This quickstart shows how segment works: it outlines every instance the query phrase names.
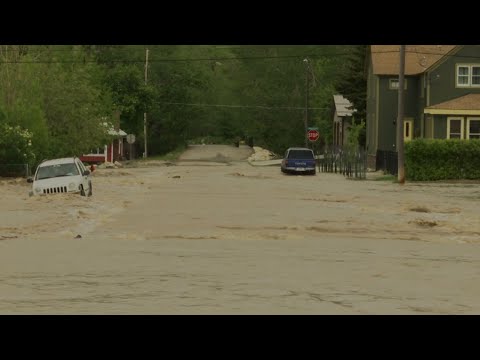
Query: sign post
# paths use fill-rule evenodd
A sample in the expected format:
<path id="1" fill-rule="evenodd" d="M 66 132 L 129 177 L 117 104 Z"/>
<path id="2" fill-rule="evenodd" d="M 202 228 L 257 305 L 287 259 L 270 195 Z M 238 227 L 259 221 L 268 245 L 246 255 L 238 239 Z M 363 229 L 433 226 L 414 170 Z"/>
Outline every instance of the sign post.
<path id="1" fill-rule="evenodd" d="M 320 135 L 318 129 L 318 128 L 309 127 L 307 132 L 307 136 L 310 142 L 315 142 L 319 139 Z"/>
<path id="2" fill-rule="evenodd" d="M 318 157 L 318 149 L 315 149 L 314 143 L 319 140 L 320 134 L 318 128 L 319 127 L 309 127 L 307 131 L 307 136 L 308 140 L 312 143 L 314 155 L 315 156 L 315 163 L 319 164 L 318 163 L 318 159 L 316 157 L 317 155 Z"/>
<path id="3" fill-rule="evenodd" d="M 135 135 L 133 134 L 128 134 L 126 138 L 127 142 L 129 145 L 129 160 L 132 160 L 132 145 L 135 141 Z"/>

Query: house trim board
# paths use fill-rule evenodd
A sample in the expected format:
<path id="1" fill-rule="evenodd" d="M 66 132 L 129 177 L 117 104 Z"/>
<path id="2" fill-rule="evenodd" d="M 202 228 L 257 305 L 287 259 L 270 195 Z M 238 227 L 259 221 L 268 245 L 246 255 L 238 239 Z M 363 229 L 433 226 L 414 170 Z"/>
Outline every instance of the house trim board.
<path id="1" fill-rule="evenodd" d="M 444 109 L 424 109 L 424 114 L 441 115 L 480 115 L 480 109 L 476 110 L 464 110 Z"/>

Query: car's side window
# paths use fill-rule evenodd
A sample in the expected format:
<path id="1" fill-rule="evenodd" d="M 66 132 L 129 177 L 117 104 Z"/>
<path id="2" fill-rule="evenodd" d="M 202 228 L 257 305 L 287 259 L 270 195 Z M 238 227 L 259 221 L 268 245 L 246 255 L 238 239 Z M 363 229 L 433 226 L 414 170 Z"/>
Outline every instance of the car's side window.
<path id="1" fill-rule="evenodd" d="M 62 170 L 62 174 L 61 172 L 60 174 L 77 175 L 79 174 L 79 170 L 77 166 L 74 164 L 65 164 L 61 166 Z"/>
<path id="2" fill-rule="evenodd" d="M 79 162 L 81 161 L 76 161 L 77 166 L 79 169 L 81 174 L 83 174 L 86 169 L 85 168 L 83 164 L 84 163 Z"/>

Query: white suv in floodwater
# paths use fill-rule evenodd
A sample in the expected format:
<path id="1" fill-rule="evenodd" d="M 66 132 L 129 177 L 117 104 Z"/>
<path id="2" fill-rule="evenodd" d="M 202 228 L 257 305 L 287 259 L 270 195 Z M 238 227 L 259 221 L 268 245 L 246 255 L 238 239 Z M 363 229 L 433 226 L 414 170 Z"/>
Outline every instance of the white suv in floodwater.
<path id="1" fill-rule="evenodd" d="M 32 190 L 32 195 L 41 195 L 61 193 L 79 193 L 83 196 L 92 196 L 92 185 L 90 171 L 86 169 L 83 163 L 75 156 L 70 158 L 65 158 L 49 160 L 44 161 L 38 166 L 34 177 L 27 180 L 28 182 L 33 183 Z"/>

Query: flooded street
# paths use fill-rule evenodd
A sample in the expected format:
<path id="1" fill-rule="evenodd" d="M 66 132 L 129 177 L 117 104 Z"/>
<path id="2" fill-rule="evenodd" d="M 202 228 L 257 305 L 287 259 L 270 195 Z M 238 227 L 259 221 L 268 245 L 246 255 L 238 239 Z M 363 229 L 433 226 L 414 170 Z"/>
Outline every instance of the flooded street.
<path id="1" fill-rule="evenodd" d="M 28 197 L 29 187 L 25 180 L 0 180 L 0 314 L 467 314 L 480 313 L 480 287 L 476 284 L 480 273 L 480 221 L 478 215 L 480 184 L 438 183 L 408 183 L 402 186 L 388 181 L 358 181 L 345 179 L 342 175 L 318 173 L 314 176 L 291 176 L 282 174 L 278 166 L 256 167 L 240 160 L 250 155 L 242 149 L 237 159 L 233 150 L 224 151 L 220 148 L 201 149 L 201 156 L 186 152 L 176 165 L 152 162 L 124 169 L 99 169 L 93 173 L 93 197 L 59 195 Z"/>

